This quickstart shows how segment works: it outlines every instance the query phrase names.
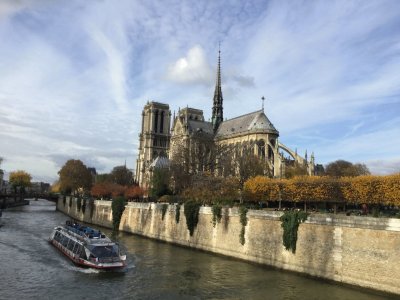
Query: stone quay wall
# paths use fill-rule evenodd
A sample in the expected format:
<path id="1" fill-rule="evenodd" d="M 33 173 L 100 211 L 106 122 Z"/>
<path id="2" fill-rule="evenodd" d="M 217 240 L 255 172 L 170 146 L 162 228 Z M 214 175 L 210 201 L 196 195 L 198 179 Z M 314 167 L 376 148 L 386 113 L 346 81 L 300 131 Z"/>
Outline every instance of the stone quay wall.
<path id="1" fill-rule="evenodd" d="M 233 257 L 249 261 L 345 283 L 397 294 L 400 294 L 400 219 L 391 219 L 314 214 L 308 217 L 307 221 L 299 226 L 296 254 L 284 249 L 282 242 L 282 231 L 279 212 L 249 210 L 247 214 L 248 222 L 245 228 L 245 244 L 241 245 L 239 236 L 242 228 L 238 208 L 223 208 L 221 221 L 213 228 L 211 207 L 200 207 L 199 221 L 192 238 L 187 228 L 183 205 L 180 209 L 180 222 L 176 223 L 176 206 L 170 204 L 162 220 L 162 204 L 129 202 L 122 216 L 119 230 L 163 241 Z M 112 228 L 112 213 L 110 201 L 95 200 L 93 210 L 87 205 L 84 214 L 77 210 L 76 199 L 66 198 L 65 206 L 61 197 L 58 201 L 57 209 L 77 220 L 106 227 Z"/>

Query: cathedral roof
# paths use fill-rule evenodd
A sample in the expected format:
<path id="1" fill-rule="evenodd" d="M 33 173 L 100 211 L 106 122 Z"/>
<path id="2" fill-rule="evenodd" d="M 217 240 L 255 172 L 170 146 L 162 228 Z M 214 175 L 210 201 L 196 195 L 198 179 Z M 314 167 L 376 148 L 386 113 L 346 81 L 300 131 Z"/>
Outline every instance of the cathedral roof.
<path id="1" fill-rule="evenodd" d="M 279 133 L 270 121 L 265 114 L 263 110 L 260 110 L 255 112 L 247 114 L 231 119 L 225 121 L 221 123 L 216 133 L 216 138 L 223 138 L 228 136 L 241 134 L 245 133 L 256 132 L 260 132 L 271 133 L 279 135 Z"/>
<path id="2" fill-rule="evenodd" d="M 169 161 L 167 157 L 159 156 L 157 157 L 156 157 L 150 165 L 150 168 L 156 169 L 167 168 L 169 167 Z"/>
<path id="3" fill-rule="evenodd" d="M 197 120 L 188 120 L 188 128 L 190 133 L 200 133 L 200 132 L 213 135 L 214 134 L 213 129 L 213 124 L 210 122 L 201 121 Z"/>

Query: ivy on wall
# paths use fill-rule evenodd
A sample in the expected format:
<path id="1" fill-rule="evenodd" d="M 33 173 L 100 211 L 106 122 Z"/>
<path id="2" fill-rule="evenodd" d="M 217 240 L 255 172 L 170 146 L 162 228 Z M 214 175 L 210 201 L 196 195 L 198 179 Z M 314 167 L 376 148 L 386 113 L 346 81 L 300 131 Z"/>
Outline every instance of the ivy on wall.
<path id="1" fill-rule="evenodd" d="M 302 211 L 293 210 L 295 211 L 286 211 L 280 218 L 281 222 L 281 226 L 283 229 L 283 234 L 282 238 L 285 249 L 289 251 L 290 249 L 294 254 L 296 250 L 298 231 L 299 224 L 303 222 L 307 219 L 308 214 Z"/>
<path id="2" fill-rule="evenodd" d="M 179 223 L 180 219 L 180 211 L 181 205 L 179 204 L 177 204 L 175 208 L 175 220 L 177 224 Z"/>
<path id="3" fill-rule="evenodd" d="M 198 223 L 198 218 L 201 204 L 195 201 L 191 200 L 188 201 L 184 203 L 184 215 L 185 213 L 187 227 L 190 233 L 190 236 L 193 236 L 194 230 Z"/>
<path id="4" fill-rule="evenodd" d="M 213 218 L 212 219 L 213 227 L 215 227 L 218 222 L 219 224 L 222 217 L 222 206 L 219 204 L 213 204 L 212 207 Z"/>
<path id="5" fill-rule="evenodd" d="M 120 221 L 125 207 L 126 202 L 124 197 L 120 196 L 112 200 L 112 206 L 111 204 L 112 212 L 112 217 L 113 225 L 113 229 L 117 231 L 119 228 Z"/>
<path id="6" fill-rule="evenodd" d="M 242 226 L 240 234 L 239 233 L 240 242 L 243 246 L 245 243 L 245 228 L 247 224 L 248 219 L 247 218 L 247 214 L 248 210 L 246 207 L 242 206 L 239 209 L 240 218 L 240 222 Z"/>
<path id="7" fill-rule="evenodd" d="M 93 217 L 94 212 L 95 208 L 95 202 L 93 198 L 90 198 L 89 202 L 90 212 L 90 219 L 94 218 Z"/>
<path id="8" fill-rule="evenodd" d="M 82 198 L 79 196 L 78 195 L 77 202 L 77 211 L 80 212 L 82 204 Z"/>
<path id="9" fill-rule="evenodd" d="M 162 204 L 161 207 L 162 215 L 162 219 L 163 221 L 168 208 L 168 204 Z"/>
<path id="10" fill-rule="evenodd" d="M 87 203 L 87 199 L 85 198 L 84 197 L 81 209 L 83 214 L 85 214 L 86 207 Z"/>

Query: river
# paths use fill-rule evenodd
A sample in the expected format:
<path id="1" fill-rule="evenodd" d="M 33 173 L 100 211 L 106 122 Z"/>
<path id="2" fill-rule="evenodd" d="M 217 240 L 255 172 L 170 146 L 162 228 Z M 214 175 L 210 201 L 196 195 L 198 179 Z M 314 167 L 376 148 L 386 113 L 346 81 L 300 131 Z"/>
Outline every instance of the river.
<path id="1" fill-rule="evenodd" d="M 3 212 L 0 230 L 0 299 L 155 299 L 325 299 L 359 299 L 366 300 L 389 299 L 400 299 L 395 296 L 333 283 L 246 262 L 163 243 L 129 234 L 120 233 L 113 238 L 118 240 L 128 257 L 128 267 L 122 272 L 106 272 L 76 267 L 46 241 L 53 227 L 66 221 L 68 217 L 56 211 L 54 203 L 44 200 L 30 201 L 31 205 L 10 209 Z M 109 230 L 101 228 L 107 234 L 112 234 Z"/>

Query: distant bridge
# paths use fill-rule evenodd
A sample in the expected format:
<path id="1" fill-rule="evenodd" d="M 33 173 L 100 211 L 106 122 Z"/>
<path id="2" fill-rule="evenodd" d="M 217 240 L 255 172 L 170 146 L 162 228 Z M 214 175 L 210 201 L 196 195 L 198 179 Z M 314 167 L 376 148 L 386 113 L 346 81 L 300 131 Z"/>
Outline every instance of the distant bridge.
<path id="1" fill-rule="evenodd" d="M 8 207 L 12 207 L 25 205 L 29 205 L 29 200 L 26 199 L 43 199 L 54 202 L 57 202 L 58 196 L 59 195 L 44 193 L 28 193 L 22 194 L 16 193 L 11 193 L 7 194 L 0 194 L 0 209 L 4 209 Z"/>

